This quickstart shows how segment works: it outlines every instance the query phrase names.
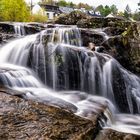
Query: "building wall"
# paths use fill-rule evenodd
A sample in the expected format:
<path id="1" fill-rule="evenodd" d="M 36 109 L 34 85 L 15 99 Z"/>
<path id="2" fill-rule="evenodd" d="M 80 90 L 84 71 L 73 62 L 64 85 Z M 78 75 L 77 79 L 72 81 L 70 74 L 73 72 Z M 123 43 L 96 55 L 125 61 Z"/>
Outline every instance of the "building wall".
<path id="1" fill-rule="evenodd" d="M 44 15 L 44 11 L 37 3 L 32 9 L 32 13 L 35 14 L 39 14 Z"/>
<path id="2" fill-rule="evenodd" d="M 56 13 L 47 11 L 46 14 L 46 15 L 50 21 L 51 20 L 54 19 L 55 15 L 55 14 Z"/>

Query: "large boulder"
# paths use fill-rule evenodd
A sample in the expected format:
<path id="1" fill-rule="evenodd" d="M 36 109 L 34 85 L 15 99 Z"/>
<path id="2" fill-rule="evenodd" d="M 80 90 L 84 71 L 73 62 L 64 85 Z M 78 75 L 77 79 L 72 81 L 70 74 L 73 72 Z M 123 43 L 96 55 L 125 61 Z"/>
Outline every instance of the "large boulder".
<path id="1" fill-rule="evenodd" d="M 101 128 L 99 124 L 99 119 L 101 124 L 104 122 L 101 113 L 94 114 L 94 116 L 92 116 L 92 120 L 86 119 L 75 115 L 71 112 L 65 109 L 62 109 L 54 106 L 48 105 L 42 103 L 36 102 L 30 100 L 26 100 L 19 98 L 22 93 L 10 89 L 6 89 L 2 87 L 0 89 L 0 106 L 1 104 L 0 113 L 0 139 L 4 140 L 7 139 L 24 139 L 41 139 L 56 140 L 60 139 L 67 140 L 95 140 L 93 139 L 100 140 L 104 140 L 102 139 L 111 140 L 119 140 L 117 139 L 124 140 L 139 140 L 140 136 L 138 135 L 128 133 L 124 133 L 120 132 L 110 129 L 105 129 L 101 130 Z M 15 94 L 17 96 L 12 96 Z"/>
<path id="2" fill-rule="evenodd" d="M 76 25 L 79 20 L 83 19 L 87 19 L 91 16 L 87 16 L 86 14 L 79 11 L 74 11 L 69 14 L 64 14 L 59 16 L 59 17 L 53 22 L 57 24 L 72 25 Z"/>
<path id="3" fill-rule="evenodd" d="M 83 46 L 88 46 L 89 43 L 93 43 L 97 46 L 101 46 L 102 44 L 105 40 L 105 34 L 102 33 L 94 30 L 92 29 L 86 29 L 80 28 L 81 36 L 83 45 L 82 43 Z"/>
<path id="4" fill-rule="evenodd" d="M 0 106 L 1 104 L 0 113 L 0 139 L 43 139 L 56 140 L 60 139 L 67 140 L 75 140 L 73 139 L 80 140 L 93 140 L 96 136 L 100 129 L 97 117 L 97 115 L 95 115 L 92 119 L 92 121 L 79 117 L 68 111 L 52 106 L 28 100 L 28 101 L 15 96 L 8 95 L 7 93 L 13 94 L 11 93 L 15 91 L 10 91 L 3 89 L 1 89 L 0 96 Z"/>

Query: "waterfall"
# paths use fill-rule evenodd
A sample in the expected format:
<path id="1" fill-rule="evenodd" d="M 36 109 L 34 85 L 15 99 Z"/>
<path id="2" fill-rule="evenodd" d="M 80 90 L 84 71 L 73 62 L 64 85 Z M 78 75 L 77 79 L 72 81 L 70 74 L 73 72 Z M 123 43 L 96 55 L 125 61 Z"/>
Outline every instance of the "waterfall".
<path id="1" fill-rule="evenodd" d="M 70 28 L 65 28 L 59 27 L 47 29 L 38 34 L 28 36 L 13 41 L 7 44 L 0 49 L 0 84 L 24 92 L 23 96 L 24 98 L 36 100 L 55 105 L 64 108 L 69 109 L 78 115 L 89 118 L 96 112 L 104 105 L 114 114 L 119 112 L 124 113 L 140 113 L 140 78 L 124 69 L 117 61 L 110 56 L 106 54 L 100 54 L 96 52 L 93 52 L 82 46 L 80 34 L 79 29 L 74 27 Z M 120 125 L 119 120 L 115 120 L 116 124 Z M 140 130 L 139 127 L 136 133 Z M 111 102 L 113 102 L 114 108 Z M 129 117 L 131 118 L 131 114 Z M 114 123 L 112 126 L 114 127 Z"/>
<path id="2" fill-rule="evenodd" d="M 24 29 L 24 24 L 22 23 L 15 23 L 14 26 L 15 34 L 19 36 L 25 36 L 26 34 L 25 27 Z"/>

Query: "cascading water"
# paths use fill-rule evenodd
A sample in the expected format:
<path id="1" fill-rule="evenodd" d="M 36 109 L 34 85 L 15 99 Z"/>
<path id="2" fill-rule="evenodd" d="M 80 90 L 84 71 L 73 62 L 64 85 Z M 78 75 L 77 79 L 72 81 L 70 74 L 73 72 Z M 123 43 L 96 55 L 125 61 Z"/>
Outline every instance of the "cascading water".
<path id="1" fill-rule="evenodd" d="M 98 111 L 102 105 L 108 106 L 109 110 L 113 110 L 113 106 L 111 102 L 112 101 L 116 107 L 117 112 L 132 113 L 140 113 L 140 78 L 130 73 L 119 65 L 112 57 L 105 54 L 101 54 L 93 52 L 85 48 L 81 47 L 82 45 L 80 37 L 80 33 L 78 29 L 73 27 L 74 28 L 59 28 L 47 29 L 36 35 L 27 36 L 24 38 L 13 41 L 3 47 L 0 51 L 0 64 L 1 68 L 0 77 L 0 83 L 18 90 L 26 92 L 22 96 L 25 98 L 32 99 L 48 103 L 65 108 L 70 108 L 76 114 L 85 117 L 90 118 L 91 114 Z M 112 125 L 114 129 L 117 129 L 117 126 L 124 125 L 125 122 L 118 119 L 115 124 Z M 132 118 L 132 125 L 128 126 L 131 131 L 133 128 L 133 116 L 129 115 L 130 118 Z M 140 131 L 139 126 L 133 133 L 138 134 Z M 60 92 L 55 92 L 50 89 L 51 88 L 58 91 Z M 118 115 L 120 119 L 124 115 L 119 115 Z M 66 90 L 77 90 L 75 91 L 68 91 Z M 105 97 L 109 99 L 109 100 L 102 98 Z M 85 92 L 89 93 L 90 95 L 86 94 Z M 96 97 L 99 96 L 103 96 L 103 97 Z M 44 86 L 47 85 L 48 87 Z"/>
<path id="2" fill-rule="evenodd" d="M 20 23 L 15 23 L 14 25 L 15 33 L 16 35 L 21 36 L 25 36 L 26 34 L 25 27 L 24 29 L 24 24 Z"/>

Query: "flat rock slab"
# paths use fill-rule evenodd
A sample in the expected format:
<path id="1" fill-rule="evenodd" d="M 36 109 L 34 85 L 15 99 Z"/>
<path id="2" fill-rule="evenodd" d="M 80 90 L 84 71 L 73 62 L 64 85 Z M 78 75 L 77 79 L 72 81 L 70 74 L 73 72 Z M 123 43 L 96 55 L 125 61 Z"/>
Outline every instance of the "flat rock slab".
<path id="1" fill-rule="evenodd" d="M 18 97 L 9 95 L 4 90 L 0 92 L 0 140 L 15 140 L 15 139 L 19 140 L 24 140 L 28 139 L 33 140 L 93 140 L 96 136 L 100 128 L 99 127 L 96 114 L 93 121 L 88 120 L 75 115 L 72 113 L 62 109 L 36 102 L 22 99 Z"/>

